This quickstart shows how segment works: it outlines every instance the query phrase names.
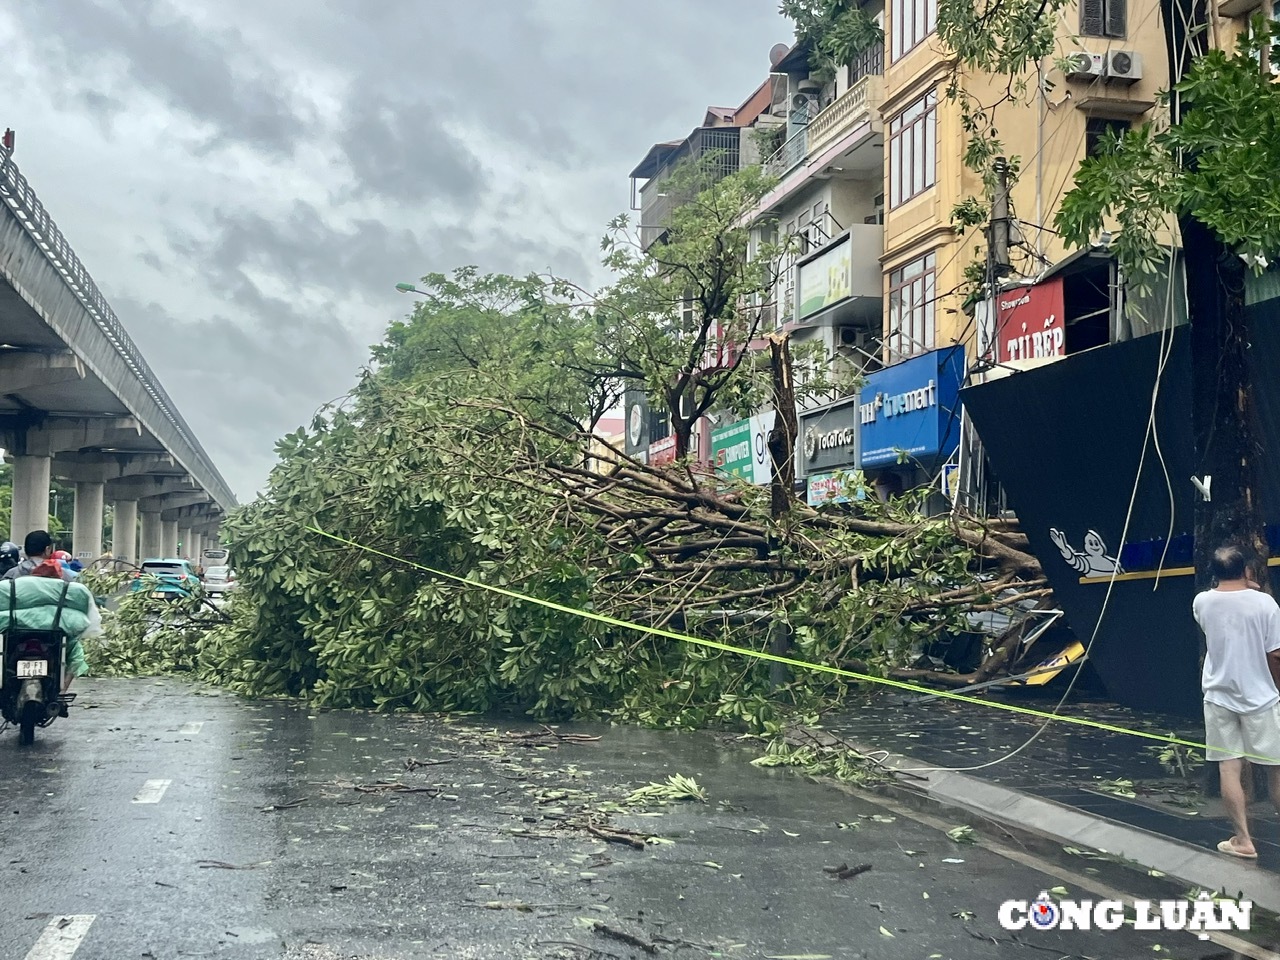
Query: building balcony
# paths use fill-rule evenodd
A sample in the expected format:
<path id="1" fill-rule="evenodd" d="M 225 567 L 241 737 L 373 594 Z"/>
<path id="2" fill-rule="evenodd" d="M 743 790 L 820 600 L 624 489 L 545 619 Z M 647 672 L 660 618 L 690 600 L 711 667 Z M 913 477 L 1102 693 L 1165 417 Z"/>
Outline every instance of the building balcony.
<path id="1" fill-rule="evenodd" d="M 869 125 L 869 132 L 880 132 L 879 108 L 884 98 L 884 81 L 881 75 L 866 75 L 852 84 L 846 92 L 818 114 L 807 126 L 808 152 L 815 155 L 863 126 Z"/>
<path id="2" fill-rule="evenodd" d="M 641 245 L 646 249 L 665 235 L 672 214 L 676 208 L 693 199 L 693 194 L 709 188 L 741 167 L 741 131 L 737 127 L 697 128 L 686 140 L 676 143 L 655 145 L 643 163 L 632 172 L 632 179 L 647 180 L 640 190 Z M 700 175 L 681 192 L 671 182 L 671 174 L 684 162 L 701 166 Z"/>
<path id="3" fill-rule="evenodd" d="M 809 154 L 809 128 L 801 125 L 796 133 L 789 138 L 773 153 L 763 161 L 764 172 L 770 176 L 781 178 L 805 161 Z"/>

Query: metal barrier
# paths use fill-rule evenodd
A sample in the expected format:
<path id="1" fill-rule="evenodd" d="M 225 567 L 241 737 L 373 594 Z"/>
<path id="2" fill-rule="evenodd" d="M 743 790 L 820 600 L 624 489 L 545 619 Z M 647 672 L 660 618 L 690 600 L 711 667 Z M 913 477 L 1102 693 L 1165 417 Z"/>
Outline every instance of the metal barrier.
<path id="1" fill-rule="evenodd" d="M 87 271 L 12 159 L 11 152 L 0 146 L 0 197 L 101 330 L 166 418 L 199 460 L 201 465 L 223 487 L 222 494 L 231 501 L 225 506 L 234 506 L 236 502 L 225 482 L 183 418 Z"/>

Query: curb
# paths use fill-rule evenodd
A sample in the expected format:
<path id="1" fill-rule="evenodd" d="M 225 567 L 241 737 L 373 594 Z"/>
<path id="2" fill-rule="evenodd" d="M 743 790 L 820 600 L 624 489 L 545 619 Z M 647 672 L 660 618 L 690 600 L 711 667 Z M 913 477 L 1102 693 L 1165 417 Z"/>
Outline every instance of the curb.
<path id="1" fill-rule="evenodd" d="M 956 772 L 935 770 L 931 765 L 896 754 L 887 754 L 882 764 L 884 769 L 911 775 L 897 778 L 884 789 L 901 797 L 922 798 L 934 804 L 969 811 L 1010 830 L 1026 832 L 1057 843 L 1108 852 L 1132 860 L 1184 884 L 1234 895 L 1240 891 L 1260 909 L 1280 915 L 1280 874 L 1259 869 L 1256 864 L 1235 860 L 1152 832 Z M 881 750 L 854 742 L 847 744 L 861 754 L 886 754 Z"/>

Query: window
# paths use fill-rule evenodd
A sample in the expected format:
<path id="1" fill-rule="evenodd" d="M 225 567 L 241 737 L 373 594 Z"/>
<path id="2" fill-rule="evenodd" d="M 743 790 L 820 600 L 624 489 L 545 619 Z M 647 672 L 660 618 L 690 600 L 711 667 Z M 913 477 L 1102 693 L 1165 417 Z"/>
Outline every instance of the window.
<path id="1" fill-rule="evenodd" d="M 1088 37 L 1125 38 L 1126 34 L 1126 8 L 1127 0 L 1080 0 L 1080 35 Z"/>
<path id="2" fill-rule="evenodd" d="M 889 328 L 888 332 L 889 362 L 893 363 L 935 348 L 936 253 L 931 253 L 890 273 L 889 286 Z"/>
<path id="3" fill-rule="evenodd" d="M 1121 138 L 1129 130 L 1131 125 L 1129 121 L 1109 118 L 1091 117 L 1086 119 L 1086 157 L 1096 157 L 1101 151 L 1101 145 L 1108 132 L 1113 132 L 1116 138 Z"/>
<path id="4" fill-rule="evenodd" d="M 890 122 L 890 209 L 895 208 L 923 192 L 934 185 L 936 176 L 937 92 L 932 92 L 908 107 Z"/>
<path id="5" fill-rule="evenodd" d="M 895 62 L 916 47 L 936 29 L 937 0 L 892 0 L 891 11 L 892 15 L 891 58 Z"/>

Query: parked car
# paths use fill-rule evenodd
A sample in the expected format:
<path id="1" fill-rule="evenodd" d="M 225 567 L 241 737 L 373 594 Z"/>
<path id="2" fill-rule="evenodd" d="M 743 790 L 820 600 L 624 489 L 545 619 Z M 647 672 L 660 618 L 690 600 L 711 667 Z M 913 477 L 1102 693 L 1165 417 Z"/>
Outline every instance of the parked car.
<path id="1" fill-rule="evenodd" d="M 209 596 L 222 596 L 230 592 L 237 587 L 237 582 L 233 571 L 227 566 L 213 566 L 206 569 L 202 578 L 205 591 Z"/>
<path id="2" fill-rule="evenodd" d="M 178 558 L 158 558 L 144 560 L 130 587 L 130 592 L 139 592 L 150 589 L 150 596 L 154 599 L 174 600 L 194 596 L 200 589 L 200 581 L 189 561 Z"/>

